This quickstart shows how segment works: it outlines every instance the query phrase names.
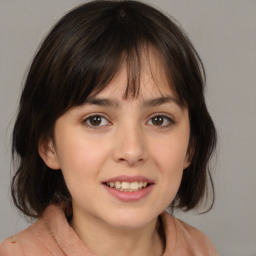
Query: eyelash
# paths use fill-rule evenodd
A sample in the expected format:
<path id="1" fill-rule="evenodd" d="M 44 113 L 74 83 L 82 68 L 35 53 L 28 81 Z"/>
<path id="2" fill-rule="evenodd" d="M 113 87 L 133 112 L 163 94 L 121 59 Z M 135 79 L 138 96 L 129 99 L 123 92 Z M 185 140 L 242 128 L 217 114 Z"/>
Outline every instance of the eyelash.
<path id="1" fill-rule="evenodd" d="M 164 114 L 158 113 L 159 114 L 155 114 L 150 117 L 149 121 L 147 121 L 148 124 L 150 120 L 152 124 L 151 125 L 158 127 L 159 127 L 163 128 L 168 127 L 175 124 L 175 123 L 174 119 Z M 154 118 L 162 118 L 164 123 L 168 122 L 167 124 L 161 125 L 157 126 L 159 125 L 154 125 L 152 122 Z"/>
<path id="2" fill-rule="evenodd" d="M 93 129 L 98 129 L 99 127 L 111 125 L 111 123 L 104 115 L 95 113 L 96 114 L 92 114 L 86 117 L 82 120 L 82 123 L 86 125 L 84 126 L 86 126 Z M 101 121 L 102 123 L 102 119 L 105 119 L 107 122 L 107 124 L 101 125 L 101 123 L 99 125 L 95 125 L 95 126 L 91 124 L 89 124 L 90 120 L 92 120 L 92 118 L 97 118 L 97 117 L 101 119 Z"/>
<path id="3" fill-rule="evenodd" d="M 97 129 L 103 126 L 107 126 L 111 125 L 111 123 L 108 118 L 107 119 L 104 115 L 95 113 L 88 116 L 83 119 L 82 122 L 84 124 L 88 127 L 93 129 Z M 161 127 L 163 128 L 168 127 L 175 124 L 175 121 L 170 117 L 164 114 L 161 114 L 160 113 L 152 115 L 146 123 L 147 124 L 157 127 Z M 161 125 L 154 125 L 153 123 L 153 119 L 155 118 L 162 118 L 163 123 L 165 123 L 164 125 L 160 124 Z M 100 118 L 100 122 L 99 125 L 93 125 L 90 123 L 88 122 L 92 121 L 92 118 Z M 107 124 L 103 124 L 102 126 L 102 121 L 103 119 L 106 120 Z M 151 123 L 151 124 L 148 123 L 152 122 Z M 167 125 L 166 123 L 167 121 Z"/>

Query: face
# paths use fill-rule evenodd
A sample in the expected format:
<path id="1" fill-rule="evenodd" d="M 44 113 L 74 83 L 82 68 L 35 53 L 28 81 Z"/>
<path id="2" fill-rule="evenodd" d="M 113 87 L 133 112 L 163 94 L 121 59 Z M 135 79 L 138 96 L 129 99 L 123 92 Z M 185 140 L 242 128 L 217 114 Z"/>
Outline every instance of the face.
<path id="1" fill-rule="evenodd" d="M 151 64 L 144 63 L 141 75 L 141 87 L 139 97 L 125 100 L 123 97 L 126 86 L 126 70 L 124 66 L 106 88 L 98 94 L 88 98 L 84 105 L 72 108 L 61 116 L 56 122 L 55 129 L 55 142 L 49 142 L 46 150 L 41 150 L 41 155 L 49 167 L 53 169 L 61 169 L 68 188 L 72 197 L 74 215 L 95 219 L 113 227 L 124 228 L 131 228 L 142 227 L 156 219 L 158 215 L 166 209 L 174 199 L 180 185 L 183 171 L 189 164 L 187 153 L 190 133 L 188 110 L 180 106 L 178 101 L 167 82 L 161 63 L 155 58 L 151 57 Z"/>

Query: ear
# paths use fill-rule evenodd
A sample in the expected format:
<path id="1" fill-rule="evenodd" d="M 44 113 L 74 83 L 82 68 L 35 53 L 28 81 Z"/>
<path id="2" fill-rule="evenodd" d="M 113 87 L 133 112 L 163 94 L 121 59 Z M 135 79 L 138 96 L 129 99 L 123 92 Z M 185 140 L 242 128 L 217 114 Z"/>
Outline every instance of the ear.
<path id="1" fill-rule="evenodd" d="M 49 168 L 57 170 L 58 169 L 60 169 L 60 165 L 57 156 L 53 141 L 51 140 L 47 141 L 40 141 L 38 146 L 38 150 L 39 154 L 40 155 L 42 159 Z"/>
<path id="2" fill-rule="evenodd" d="M 189 167 L 190 163 L 190 158 L 188 154 L 187 153 L 185 160 L 184 161 L 183 170 L 184 170 Z"/>
<path id="3" fill-rule="evenodd" d="M 183 169 L 184 169 L 188 168 L 191 163 L 192 159 L 194 155 L 194 147 L 190 145 L 187 152 L 184 162 L 184 164 Z"/>

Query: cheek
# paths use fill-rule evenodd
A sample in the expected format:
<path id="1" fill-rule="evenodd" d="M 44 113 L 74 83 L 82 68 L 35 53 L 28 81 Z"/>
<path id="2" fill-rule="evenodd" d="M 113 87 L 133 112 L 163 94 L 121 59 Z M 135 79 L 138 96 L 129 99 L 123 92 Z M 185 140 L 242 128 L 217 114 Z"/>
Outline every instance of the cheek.
<path id="1" fill-rule="evenodd" d="M 182 179 L 184 163 L 184 159 L 185 155 L 181 154 L 178 154 L 177 151 L 167 150 L 166 152 L 162 152 L 162 153 L 159 157 L 159 169 L 161 173 L 162 181 L 163 186 L 168 190 L 170 190 L 171 194 L 176 193 L 180 185 L 181 179 Z"/>
<path id="2" fill-rule="evenodd" d="M 168 156 L 170 157 L 165 157 L 165 154 L 164 154 L 159 155 L 159 160 L 162 163 L 158 165 L 159 175 L 157 190 L 158 193 L 156 193 L 157 197 L 155 203 L 155 207 L 156 209 L 160 209 L 161 211 L 162 212 L 169 207 L 175 198 L 180 186 L 182 178 L 183 172 L 183 163 L 182 158 L 181 158 L 176 154 L 171 155 L 171 158 L 170 155 L 171 151 L 167 151 L 164 153 L 169 153 Z"/>
<path id="3" fill-rule="evenodd" d="M 100 183 L 99 175 L 106 157 L 106 148 L 97 146 L 97 143 L 93 143 L 89 140 L 85 143 L 81 140 L 65 140 L 65 143 L 59 143 L 61 149 L 58 153 L 58 157 L 60 161 L 60 166 L 67 186 L 69 191 L 72 196 L 73 200 L 77 202 L 81 200 L 86 200 L 93 199 L 95 195 L 96 197 L 98 192 L 95 185 L 98 181 Z"/>
<path id="4" fill-rule="evenodd" d="M 79 139 L 75 139 L 67 140 L 63 139 L 63 142 L 59 143 L 59 150 L 57 155 L 62 169 L 69 169 L 75 171 L 81 170 L 83 172 L 90 167 L 97 165 L 107 152 L 103 145 L 99 146 L 98 144 L 87 139 Z"/>
<path id="5" fill-rule="evenodd" d="M 159 150 L 159 147 L 152 147 L 155 162 L 160 173 L 160 179 L 159 181 L 162 188 L 161 192 L 164 199 L 165 197 L 165 204 L 168 205 L 172 202 L 179 188 L 181 181 L 183 173 L 184 168 L 187 162 L 187 149 L 188 139 L 181 139 L 171 138 L 160 141 L 157 142 L 161 142 L 161 150 Z"/>
<path id="6" fill-rule="evenodd" d="M 98 177 L 107 155 L 107 148 L 103 145 L 99 146 L 98 143 L 93 142 L 88 139 L 87 140 L 79 138 L 81 139 L 74 138 L 69 140 L 66 139 L 60 140 L 59 146 L 58 157 L 63 175 L 68 188 L 73 197 L 77 194 L 84 193 L 83 187 L 84 189 L 85 187 L 87 192 L 93 192 L 93 185 L 95 181 L 97 182 Z"/>
<path id="7" fill-rule="evenodd" d="M 187 163 L 187 150 L 188 144 L 187 140 L 167 138 L 168 139 L 166 139 L 162 141 L 155 141 L 155 143 L 153 143 L 152 149 L 155 160 L 157 165 L 158 165 L 159 169 L 170 174 L 175 173 L 182 172 L 184 168 L 184 165 L 188 164 Z M 161 143 L 161 145 L 159 148 L 159 143 Z M 156 146 L 158 143 L 158 147 Z"/>

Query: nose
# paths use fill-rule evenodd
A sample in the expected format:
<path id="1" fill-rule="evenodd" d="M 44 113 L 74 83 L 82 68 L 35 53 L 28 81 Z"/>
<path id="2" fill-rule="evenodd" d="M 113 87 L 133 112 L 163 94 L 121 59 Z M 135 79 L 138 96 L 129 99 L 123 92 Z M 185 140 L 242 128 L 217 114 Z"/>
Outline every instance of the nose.
<path id="1" fill-rule="evenodd" d="M 137 127 L 133 125 L 126 125 L 121 128 L 120 128 L 116 134 L 115 139 L 115 147 L 113 153 L 113 157 L 114 161 L 121 163 L 124 163 L 130 166 L 135 166 L 141 164 L 146 161 L 148 153 L 147 152 L 147 145 L 145 136 L 141 128 Z"/>

